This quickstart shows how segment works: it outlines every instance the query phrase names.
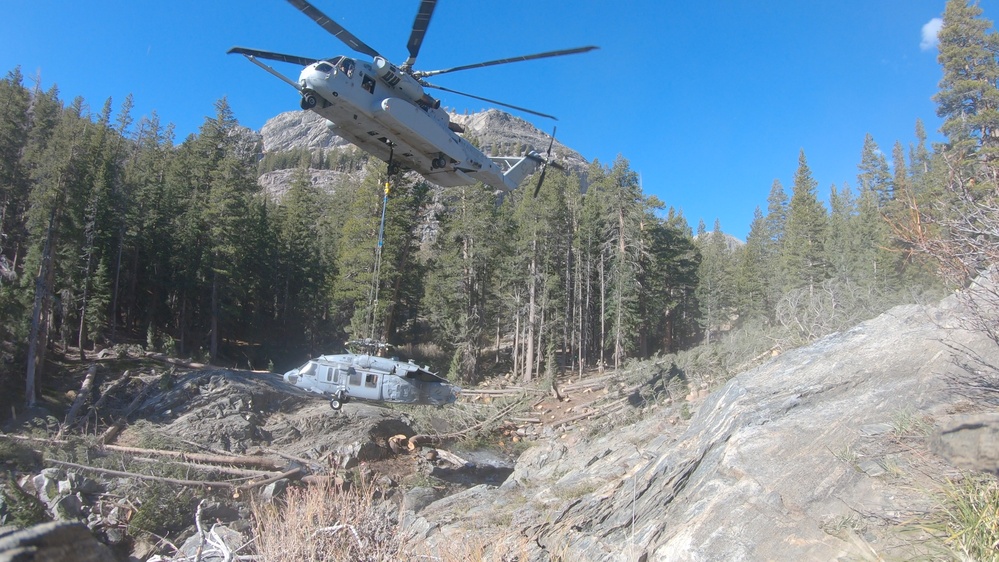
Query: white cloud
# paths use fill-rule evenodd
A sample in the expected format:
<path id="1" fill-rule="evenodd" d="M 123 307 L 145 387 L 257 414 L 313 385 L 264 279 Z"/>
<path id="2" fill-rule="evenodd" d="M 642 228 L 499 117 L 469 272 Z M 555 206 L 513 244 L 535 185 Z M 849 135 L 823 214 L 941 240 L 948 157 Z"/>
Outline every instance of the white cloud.
<path id="1" fill-rule="evenodd" d="M 939 42 L 938 36 L 943 24 L 943 20 L 940 18 L 934 18 L 922 26 L 921 34 L 922 38 L 920 44 L 921 50 L 926 51 L 935 48 Z"/>

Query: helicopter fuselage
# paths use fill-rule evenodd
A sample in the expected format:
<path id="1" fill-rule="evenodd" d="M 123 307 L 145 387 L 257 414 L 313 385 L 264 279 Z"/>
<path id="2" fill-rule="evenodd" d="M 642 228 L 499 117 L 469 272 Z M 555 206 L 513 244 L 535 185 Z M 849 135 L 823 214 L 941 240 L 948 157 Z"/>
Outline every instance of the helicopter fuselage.
<path id="1" fill-rule="evenodd" d="M 460 391 L 458 387 L 415 363 L 364 354 L 325 355 L 310 360 L 300 367 L 283 374 L 285 382 L 303 389 L 330 397 L 333 408 L 338 410 L 343 403 L 353 399 L 381 402 L 432 405 L 441 406 L 455 402 Z"/>
<path id="2" fill-rule="evenodd" d="M 507 171 L 455 132 L 461 128 L 451 123 L 448 113 L 439 107 L 439 102 L 427 95 L 417 81 L 379 56 L 373 63 L 346 57 L 337 57 L 326 61 L 318 61 L 304 68 L 300 75 L 298 85 L 302 95 L 302 107 L 327 119 L 328 125 L 336 134 L 381 159 L 416 171 L 441 187 L 471 185 L 480 182 L 503 191 L 514 190 L 523 179 L 538 167 L 532 159 L 522 159 Z M 512 173 L 512 169 L 521 166 L 525 169 Z"/>

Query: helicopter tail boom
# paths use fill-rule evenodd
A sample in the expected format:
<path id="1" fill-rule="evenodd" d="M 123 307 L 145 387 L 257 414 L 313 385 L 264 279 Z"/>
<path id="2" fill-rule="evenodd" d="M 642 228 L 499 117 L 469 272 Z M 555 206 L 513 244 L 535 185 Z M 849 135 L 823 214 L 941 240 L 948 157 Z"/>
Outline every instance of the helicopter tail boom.
<path id="1" fill-rule="evenodd" d="M 519 186 L 529 176 L 538 170 L 543 163 L 542 157 L 537 153 L 533 151 L 522 157 L 490 157 L 491 160 L 505 170 L 503 173 L 503 180 L 507 186 L 507 191 L 511 191 Z"/>
<path id="2" fill-rule="evenodd" d="M 251 54 L 239 52 L 234 49 L 229 52 L 238 52 L 238 54 L 243 54 L 249 61 L 301 92 L 302 90 L 301 86 L 289 78 L 285 76 L 271 67 L 263 63 L 255 56 Z"/>

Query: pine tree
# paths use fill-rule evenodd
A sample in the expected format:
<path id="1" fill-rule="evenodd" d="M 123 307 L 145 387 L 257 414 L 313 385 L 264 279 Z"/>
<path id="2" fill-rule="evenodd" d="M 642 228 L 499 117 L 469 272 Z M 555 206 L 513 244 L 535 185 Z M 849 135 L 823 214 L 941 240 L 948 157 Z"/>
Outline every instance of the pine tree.
<path id="1" fill-rule="evenodd" d="M 14 68 L 0 83 L 0 237 L 0 255 L 3 255 L 5 275 L 0 276 L 0 284 L 16 272 L 20 252 L 24 243 L 24 234 L 20 227 L 23 223 L 28 191 L 27 172 L 23 158 L 28 143 L 30 94 L 22 83 L 23 79 L 19 68 Z"/>
<path id="2" fill-rule="evenodd" d="M 767 308 L 772 317 L 774 307 L 788 284 L 785 271 L 780 262 L 780 257 L 784 251 L 788 213 L 788 198 L 779 180 L 774 179 L 767 199 L 768 204 L 760 239 L 760 251 L 762 255 L 761 267 L 763 271 L 764 288 L 767 304 Z"/>
<path id="3" fill-rule="evenodd" d="M 275 253 L 277 279 L 276 294 L 277 298 L 276 319 L 288 339 L 301 338 L 306 341 L 309 353 L 314 354 L 322 336 L 320 329 L 325 311 L 328 286 L 333 277 L 332 264 L 326 263 L 319 244 L 322 212 L 328 205 L 312 182 L 309 169 L 304 162 L 295 172 L 288 190 L 281 202 L 276 223 L 278 248 Z"/>
<path id="4" fill-rule="evenodd" d="M 767 289 L 768 271 L 771 267 L 767 253 L 772 239 L 768 234 L 766 219 L 759 207 L 756 207 L 745 245 L 739 254 L 736 264 L 736 304 L 740 319 L 768 318 L 773 310 L 773 304 L 770 300 Z"/>
<path id="5" fill-rule="evenodd" d="M 504 247 L 509 235 L 497 210 L 494 195 L 480 185 L 445 188 L 441 194 L 445 209 L 438 217 L 440 228 L 427 268 L 423 308 L 434 331 L 436 342 L 453 355 L 448 376 L 467 382 L 475 382 L 479 374 L 480 350 L 488 329 L 494 325 L 500 280 L 495 274 L 505 254 Z"/>
<path id="6" fill-rule="evenodd" d="M 40 118 L 52 120 L 52 135 L 36 135 L 31 147 L 39 152 L 32 154 L 34 166 L 31 171 L 32 189 L 29 197 L 28 230 L 32 242 L 26 261 L 26 268 L 34 274 L 32 279 L 25 279 L 26 283 L 33 283 L 29 343 L 26 382 L 26 401 L 30 408 L 36 402 L 36 385 L 48 349 L 50 320 L 53 313 L 53 300 L 57 287 L 57 272 L 66 265 L 60 258 L 65 254 L 59 251 L 63 246 L 62 234 L 68 236 L 73 224 L 67 219 L 73 215 L 72 204 L 78 202 L 78 196 L 86 183 L 88 170 L 86 160 L 87 132 L 89 121 L 83 115 L 84 107 L 82 99 L 78 98 L 64 111 L 60 111 L 58 99 L 54 89 L 39 99 Z"/>
<path id="7" fill-rule="evenodd" d="M 713 230 L 709 233 L 698 234 L 698 245 L 701 251 L 701 259 L 698 271 L 698 282 L 696 294 L 701 310 L 701 320 L 704 331 L 704 343 L 713 343 L 712 333 L 717 333 L 728 320 L 734 300 L 735 281 L 734 277 L 732 256 L 727 244 L 726 236 L 721 229 L 720 222 L 716 219 Z"/>
<path id="8" fill-rule="evenodd" d="M 848 186 L 838 190 L 833 184 L 830 194 L 830 210 L 824 246 L 831 276 L 836 279 L 844 281 L 853 280 L 859 273 L 858 253 L 862 243 L 870 244 L 877 242 L 870 241 L 862 242 L 853 229 L 856 224 L 856 203 Z M 873 190 L 867 188 L 866 193 L 873 194 Z M 877 196 L 874 196 L 875 208 L 877 204 Z"/>
<path id="9" fill-rule="evenodd" d="M 942 27 L 939 34 L 939 61 L 943 69 L 943 77 L 940 83 L 940 90 L 933 98 L 938 103 L 937 115 L 944 119 L 941 131 L 948 137 L 948 150 L 959 162 L 970 165 L 977 160 L 991 166 L 999 155 L 999 57 L 999 36 L 991 27 L 991 22 L 980 18 L 982 10 L 977 4 L 959 0 L 949 0 L 945 8 Z"/>
<path id="10" fill-rule="evenodd" d="M 825 211 L 816 196 L 816 183 L 812 176 L 803 150 L 799 156 L 799 165 L 795 175 L 793 191 L 789 206 L 784 236 L 781 246 L 780 263 L 786 290 L 805 287 L 810 294 L 826 275 L 826 264 L 823 246 L 825 238 L 826 220 Z"/>
<path id="11" fill-rule="evenodd" d="M 867 134 L 864 141 L 859 169 L 858 179 L 861 191 L 869 190 L 876 194 L 879 205 L 885 207 L 894 197 L 891 177 L 886 159 L 871 135 Z"/>

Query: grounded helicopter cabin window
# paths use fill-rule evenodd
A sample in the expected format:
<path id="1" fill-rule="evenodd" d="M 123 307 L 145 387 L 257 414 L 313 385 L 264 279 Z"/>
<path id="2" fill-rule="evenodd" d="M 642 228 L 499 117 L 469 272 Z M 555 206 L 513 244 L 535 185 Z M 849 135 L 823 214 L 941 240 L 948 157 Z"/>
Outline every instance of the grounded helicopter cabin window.
<path id="1" fill-rule="evenodd" d="M 362 83 L 362 88 L 369 92 L 369 93 L 374 94 L 375 82 L 370 76 L 364 75 Z"/>
<path id="2" fill-rule="evenodd" d="M 355 371 L 352 366 L 348 371 L 349 378 L 348 383 L 351 386 L 360 386 L 361 382 L 361 375 Z"/>
<path id="3" fill-rule="evenodd" d="M 378 375 L 372 374 L 367 374 L 365 378 L 365 386 L 373 388 L 377 387 Z"/>
<path id="4" fill-rule="evenodd" d="M 325 377 L 327 382 L 331 382 L 333 378 L 333 368 L 331 367 L 324 367 L 325 371 Z"/>

